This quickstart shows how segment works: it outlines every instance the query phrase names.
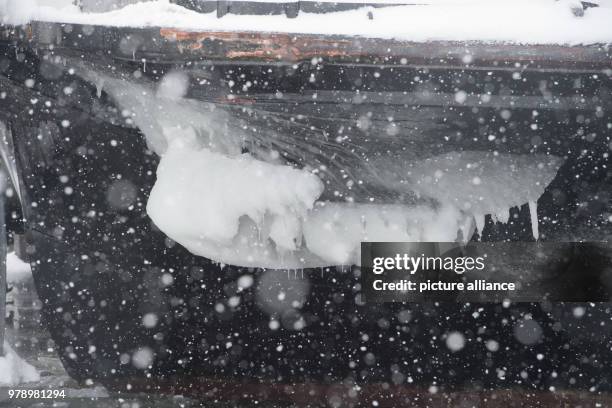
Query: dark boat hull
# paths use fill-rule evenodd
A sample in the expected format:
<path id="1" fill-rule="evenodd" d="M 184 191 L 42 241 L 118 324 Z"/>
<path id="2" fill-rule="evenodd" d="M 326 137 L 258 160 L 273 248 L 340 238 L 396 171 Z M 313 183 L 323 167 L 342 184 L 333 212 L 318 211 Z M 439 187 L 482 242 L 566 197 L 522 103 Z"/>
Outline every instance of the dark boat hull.
<path id="1" fill-rule="evenodd" d="M 379 400 L 390 405 L 416 398 L 439 400 L 427 393 L 469 390 L 472 398 L 486 398 L 473 390 L 514 389 L 546 391 L 553 387 L 574 392 L 567 401 L 586 390 L 610 391 L 609 376 L 602 375 L 603 368 L 612 366 L 612 354 L 605 338 L 611 334 L 609 326 L 596 323 L 610 318 L 609 304 L 589 305 L 590 319 L 572 319 L 570 307 L 562 304 L 485 305 L 445 303 L 365 305 L 360 299 L 359 272 L 356 268 L 292 271 L 258 270 L 224 266 L 194 255 L 173 242 L 154 226 L 144 210 L 159 160 L 138 130 L 125 126 L 108 95 L 96 96 L 96 87 L 63 71 L 41 78 L 40 71 L 49 68 L 44 59 L 30 51 L 3 45 L 5 68 L 0 79 L 3 93 L 1 120 L 9 125 L 26 223 L 27 249 L 40 298 L 44 301 L 44 319 L 69 374 L 79 380 L 94 379 L 120 389 L 170 391 L 236 400 L 268 397 L 300 403 L 315 401 L 332 404 L 339 398 L 356 403 Z M 278 84 L 289 97 L 276 103 L 272 94 L 256 89 L 229 101 L 221 91 L 188 95 L 231 106 L 247 104 L 269 112 L 303 114 L 320 129 L 333 130 L 341 119 L 351 122 L 370 111 L 373 125 L 360 139 L 372 154 L 390 148 L 378 135 L 390 113 L 401 120 L 405 137 L 424 154 L 457 150 L 491 150 L 486 135 L 498 124 L 500 110 L 510 109 L 515 118 L 508 128 L 508 142 L 501 147 L 510 152 L 528 154 L 543 150 L 565 158 L 566 163 L 540 200 L 542 236 L 551 240 L 564 238 L 605 239 L 612 232 L 604 216 L 612 199 L 609 147 L 609 120 L 597 106 L 609 109 L 610 77 L 603 74 L 599 65 L 610 62 L 598 53 L 599 62 L 545 60 L 524 75 L 531 80 L 515 90 L 516 101 L 504 96 L 459 107 L 442 88 L 428 102 L 409 92 L 411 74 L 429 75 L 434 79 L 486 77 L 489 65 L 466 67 L 451 58 L 443 67 L 431 65 L 436 58 L 417 56 L 425 67 L 415 63 L 407 68 L 345 62 L 343 55 L 323 73 L 354 93 L 354 77 L 366 78 L 373 101 L 352 105 L 343 98 L 342 89 L 311 89 L 328 97 L 324 107 L 301 100 L 309 91 L 304 78 L 310 73 L 260 61 L 229 60 L 199 60 L 223 79 L 248 80 L 271 68 L 277 71 Z M 516 210 L 516 221 L 508 228 L 488 220 L 482 239 L 530 240 L 529 216 L 526 207 Z M 167 47 L 147 67 L 153 80 L 176 66 Z M 464 333 L 468 342 L 459 354 L 445 347 L 443 337 L 454 330 Z M 536 93 L 541 79 L 555 76 L 567 86 L 555 90 L 551 99 Z M 523 342 L 516 340 L 517 326 L 532 319 L 531 332 Z M 536 135 L 529 131 L 534 108 L 545 128 Z M 512 69 L 499 68 L 499 82 L 511 88 Z M 573 85 L 578 77 L 589 97 L 576 100 Z M 141 63 L 125 57 L 117 65 L 127 72 Z M 252 276 L 254 284 L 241 290 L 237 282 L 241 276 Z M 500 352 L 492 352 L 483 345 L 489 338 L 498 341 Z M 61 94 L 67 83 L 77 90 L 78 98 Z M 38 79 L 34 90 L 22 85 L 30 74 Z M 448 137 L 470 129 L 481 137 Z M 54 55 L 74 56 L 73 50 L 57 48 Z M 106 57 L 92 51 L 89 57 L 93 62 Z M 47 100 L 53 101 L 50 108 L 38 108 Z M 205 41 L 193 34 L 185 40 Z M 513 390 L 500 394 L 517 396 Z M 279 302 L 279 293 L 289 296 Z"/>

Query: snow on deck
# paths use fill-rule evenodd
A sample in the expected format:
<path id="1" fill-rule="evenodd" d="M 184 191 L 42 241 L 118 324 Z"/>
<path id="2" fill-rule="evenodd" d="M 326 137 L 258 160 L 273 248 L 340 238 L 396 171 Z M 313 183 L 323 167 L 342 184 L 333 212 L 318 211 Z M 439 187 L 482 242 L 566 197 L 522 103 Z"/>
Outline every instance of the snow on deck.
<path id="1" fill-rule="evenodd" d="M 68 0 L 57 1 L 52 7 L 47 0 L 0 0 L 0 16 L 5 23 L 20 24 L 33 20 L 79 24 L 125 27 L 167 27 L 190 30 L 273 32 L 357 36 L 406 40 L 420 42 L 437 40 L 452 41 L 477 41 L 538 44 L 563 44 L 574 45 L 612 42 L 612 1 L 600 1 L 600 7 L 587 9 L 583 17 L 576 17 L 570 8 L 577 3 L 569 0 L 426 0 L 416 5 L 401 5 L 383 8 L 364 7 L 360 9 L 323 14 L 300 13 L 297 18 L 290 19 L 283 15 L 250 16 L 229 14 L 219 19 L 215 13 L 202 14 L 162 0 L 132 4 L 118 10 L 102 13 L 83 13 Z"/>

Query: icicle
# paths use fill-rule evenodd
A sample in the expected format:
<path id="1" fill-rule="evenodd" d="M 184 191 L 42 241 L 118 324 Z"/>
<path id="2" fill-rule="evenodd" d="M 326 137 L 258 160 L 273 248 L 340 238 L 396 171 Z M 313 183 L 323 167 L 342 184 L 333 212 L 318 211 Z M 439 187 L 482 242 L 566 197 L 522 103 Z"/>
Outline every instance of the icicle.
<path id="1" fill-rule="evenodd" d="M 474 217 L 476 224 L 476 228 L 479 235 L 482 235 L 485 225 L 485 215 L 479 215 L 474 215 Z"/>
<path id="2" fill-rule="evenodd" d="M 100 98 L 101 97 L 104 83 L 104 80 L 102 79 L 98 79 L 95 83 L 96 89 L 96 93 L 98 98 Z"/>
<path id="3" fill-rule="evenodd" d="M 465 217 L 465 218 L 459 228 L 461 232 L 462 236 L 462 238 L 461 242 L 465 244 L 470 241 L 471 238 L 473 234 L 474 228 L 474 221 L 472 217 Z"/>
<path id="4" fill-rule="evenodd" d="M 508 223 L 510 216 L 510 208 L 506 208 L 506 209 L 499 211 L 496 215 L 498 221 L 504 224 Z"/>
<path id="5" fill-rule="evenodd" d="M 538 218 L 537 211 L 537 202 L 533 201 L 529 201 L 528 206 L 529 204 L 529 208 L 531 220 L 532 236 L 533 234 L 534 239 L 538 240 L 539 238 Z"/>

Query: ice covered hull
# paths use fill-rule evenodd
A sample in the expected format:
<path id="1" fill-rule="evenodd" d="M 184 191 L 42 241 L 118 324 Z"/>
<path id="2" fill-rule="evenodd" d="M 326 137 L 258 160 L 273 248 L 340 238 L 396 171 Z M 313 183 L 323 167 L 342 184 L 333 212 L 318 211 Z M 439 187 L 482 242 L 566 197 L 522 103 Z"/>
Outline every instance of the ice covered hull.
<path id="1" fill-rule="evenodd" d="M 605 305 L 589 307 L 592 319 L 577 320 L 561 305 L 520 305 L 506 308 L 496 305 L 399 305 L 371 306 L 360 301 L 358 270 L 346 268 L 293 271 L 262 271 L 220 266 L 186 251 L 155 228 L 144 210 L 158 162 L 138 130 L 128 124 L 104 91 L 68 72 L 46 64 L 43 54 L 3 45 L 1 117 L 10 129 L 27 223 L 28 251 L 48 326 L 69 374 L 82 381 L 92 378 L 121 389 L 170 391 L 230 399 L 274 398 L 289 401 L 377 401 L 397 406 L 416 393 L 442 392 L 453 389 L 525 387 L 539 389 L 608 390 L 610 386 L 601 371 L 610 364 L 611 355 L 599 322 L 610 318 Z M 372 124 L 358 138 L 363 150 L 372 156 L 392 149 L 399 133 L 417 156 L 459 150 L 493 150 L 497 148 L 526 155 L 540 148 L 567 161 L 540 201 L 541 237 L 599 239 L 610 235 L 606 217 L 610 196 L 608 120 L 592 102 L 595 95 L 604 103 L 609 80 L 599 68 L 576 72 L 533 71 L 533 81 L 519 81 L 520 97 L 540 89 L 540 79 L 555 77 L 561 85 L 549 98 L 520 99 L 524 105 L 480 106 L 477 100 L 461 107 L 451 91 L 439 94 L 429 103 L 398 93 L 380 94 L 383 90 L 409 84 L 415 75 L 429 75 L 435 68 L 408 67 L 398 76 L 408 82 L 388 80 L 397 67 L 332 65 L 323 71 L 338 83 L 353 84 L 360 77 L 374 101 L 346 99 L 346 94 L 330 91 L 324 107 L 303 91 L 310 75 L 287 66 L 240 64 L 218 64 L 198 72 L 245 83 L 270 69 L 277 73 L 280 89 L 296 99 L 277 99 L 277 85 L 257 96 L 192 91 L 191 98 L 208 98 L 230 106 L 256 105 L 264 110 L 301 114 L 322 129 L 350 123 L 366 116 Z M 528 209 L 523 205 L 510 227 L 487 221 L 484 239 L 532 240 Z M 126 60 L 112 63 L 128 77 L 136 70 L 154 79 L 176 66 L 166 61 Z M 578 78 L 586 98 L 560 108 L 538 110 L 539 133 L 532 129 L 534 100 L 545 105 L 571 93 Z M 445 334 L 463 332 L 467 342 L 457 353 L 446 347 Z M 446 79 L 466 69 L 437 68 L 437 78 Z M 489 352 L 480 340 L 495 339 L 503 352 Z M 502 84 L 512 84 L 512 70 L 499 70 Z M 390 114 L 401 130 L 386 131 Z M 83 58 L 98 61 L 108 58 L 91 51 Z M 401 198 L 384 190 L 376 196 L 390 200 Z M 491 145 L 492 130 L 507 142 Z M 538 326 L 526 322 L 523 313 L 529 313 Z M 513 117 L 507 121 L 500 116 L 505 108 Z M 32 89 L 25 83 L 28 78 L 37 79 Z M 503 137 L 497 131 L 501 124 L 508 129 Z M 359 392 L 352 383 L 370 391 Z"/>

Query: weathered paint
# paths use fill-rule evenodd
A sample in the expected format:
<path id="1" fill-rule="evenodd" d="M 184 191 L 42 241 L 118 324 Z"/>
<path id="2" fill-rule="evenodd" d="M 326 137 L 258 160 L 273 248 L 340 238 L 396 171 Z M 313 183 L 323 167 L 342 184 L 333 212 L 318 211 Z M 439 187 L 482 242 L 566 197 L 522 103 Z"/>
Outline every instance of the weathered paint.
<path id="1" fill-rule="evenodd" d="M 188 32 L 174 29 L 162 28 L 159 34 L 168 41 L 177 41 L 182 48 L 194 51 L 200 50 L 205 54 L 215 48 L 207 49 L 207 44 L 216 43 L 221 56 L 230 59 L 244 59 L 279 60 L 293 62 L 319 57 L 327 58 L 346 57 L 354 54 L 354 44 L 349 40 L 338 40 L 307 36 L 298 36 L 274 33 L 264 34 L 241 32 Z"/>

